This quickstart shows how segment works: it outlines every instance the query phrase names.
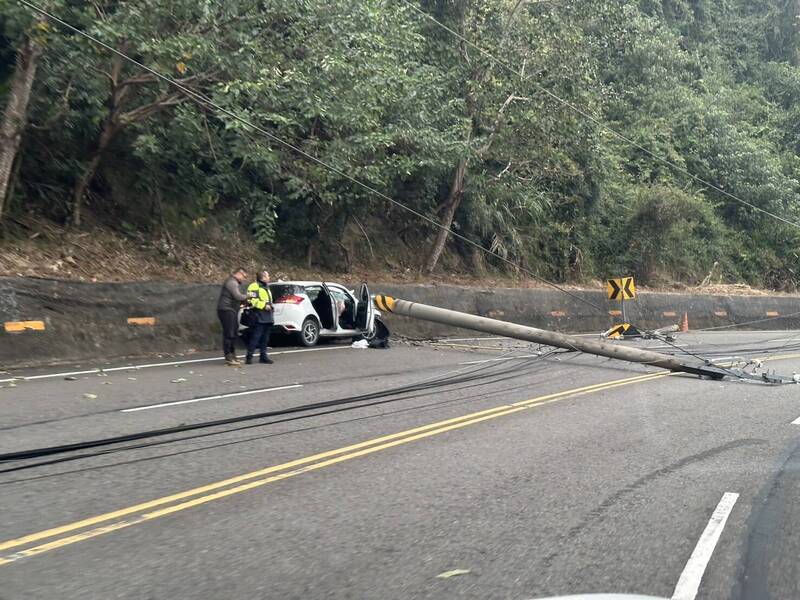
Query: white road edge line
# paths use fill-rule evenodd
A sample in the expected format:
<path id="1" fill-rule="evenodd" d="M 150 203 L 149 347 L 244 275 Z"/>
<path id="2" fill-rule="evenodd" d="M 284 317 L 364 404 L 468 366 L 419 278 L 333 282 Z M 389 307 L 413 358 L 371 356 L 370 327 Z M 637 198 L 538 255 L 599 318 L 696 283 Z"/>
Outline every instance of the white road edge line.
<path id="1" fill-rule="evenodd" d="M 672 600 L 694 600 L 698 592 L 705 570 L 730 514 L 739 496 L 738 493 L 726 492 L 716 507 L 691 556 L 687 562 L 672 595 Z"/>
<path id="2" fill-rule="evenodd" d="M 218 399 L 223 399 L 233 397 L 291 389 L 300 388 L 304 386 L 301 384 L 293 384 L 291 385 L 238 392 L 228 393 L 191 399 L 187 400 L 176 401 L 144 406 L 125 409 L 121 409 L 119 412 L 127 413 L 159 408 L 174 406 Z"/>
<path id="3" fill-rule="evenodd" d="M 217 361 L 221 361 L 224 359 L 220 357 L 213 357 L 209 358 L 195 359 L 138 365 L 131 365 L 118 367 L 102 368 L 97 368 L 88 370 L 56 373 L 40 375 L 14 377 L 6 379 L 1 379 L 0 383 L 20 381 L 28 381 L 59 377 L 103 373 L 125 371 L 133 371 L 141 369 L 188 364 Z M 278 355 L 309 352 L 339 350 L 349 349 L 352 347 L 348 346 L 341 346 L 325 348 L 310 348 L 282 351 L 274 351 L 269 354 L 273 355 Z M 244 357 L 244 353 L 238 357 Z"/>

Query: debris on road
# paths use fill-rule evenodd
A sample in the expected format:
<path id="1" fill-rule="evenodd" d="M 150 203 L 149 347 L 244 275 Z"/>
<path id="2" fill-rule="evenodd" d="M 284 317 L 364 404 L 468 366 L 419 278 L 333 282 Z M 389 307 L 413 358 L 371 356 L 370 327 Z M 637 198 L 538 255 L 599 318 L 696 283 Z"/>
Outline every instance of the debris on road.
<path id="1" fill-rule="evenodd" d="M 445 579 L 457 576 L 468 574 L 471 572 L 467 569 L 453 569 L 453 570 L 442 572 L 435 577 Z"/>
<path id="2" fill-rule="evenodd" d="M 366 339 L 362 339 L 352 343 L 351 346 L 352 348 L 365 349 L 369 347 L 369 343 Z"/>
<path id="3" fill-rule="evenodd" d="M 179 378 L 171 380 L 171 383 L 182 383 L 187 381 L 187 379 L 183 378 Z"/>
<path id="4" fill-rule="evenodd" d="M 86 399 L 97 399 L 98 397 L 96 394 L 86 393 L 82 396 Z"/>
<path id="5" fill-rule="evenodd" d="M 74 381 L 78 380 L 78 378 L 74 376 L 68 376 L 63 378 L 65 379 L 63 380 L 70 381 Z"/>

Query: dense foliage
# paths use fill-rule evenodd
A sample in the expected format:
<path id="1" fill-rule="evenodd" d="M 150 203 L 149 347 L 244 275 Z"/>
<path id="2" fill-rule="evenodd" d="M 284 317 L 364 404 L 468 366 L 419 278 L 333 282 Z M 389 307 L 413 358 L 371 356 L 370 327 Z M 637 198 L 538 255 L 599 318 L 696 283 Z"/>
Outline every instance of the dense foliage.
<path id="1" fill-rule="evenodd" d="M 331 171 L 231 117 L 191 98 L 55 23 L 35 26 L 36 16 L 13 0 L 0 0 L 1 36 L 12 46 L 35 34 L 42 49 L 15 168 L 7 217 L 26 212 L 80 225 L 83 215 L 129 232 L 170 230 L 177 236 L 203 235 L 211 226 L 224 231 L 245 226 L 265 248 L 324 266 L 368 259 L 376 264 L 399 256 L 417 268 L 507 269 L 511 267 L 451 237 L 437 241 L 438 229 L 352 182 L 347 174 L 524 267 L 561 282 L 634 272 L 641 280 L 699 282 L 713 269 L 722 279 L 794 290 L 799 284 L 800 229 L 761 213 L 688 176 L 681 168 L 751 204 L 799 223 L 800 215 L 800 0 L 421 0 L 412 6 L 401 0 L 115 0 L 42 2 L 62 18 L 336 169 Z M 0 50 L 0 99 L 5 104 L 14 74 L 14 50 Z M 470 42 L 459 40 L 414 8 L 434 17 Z M 635 143 L 614 136 L 597 123 L 607 125 Z"/>

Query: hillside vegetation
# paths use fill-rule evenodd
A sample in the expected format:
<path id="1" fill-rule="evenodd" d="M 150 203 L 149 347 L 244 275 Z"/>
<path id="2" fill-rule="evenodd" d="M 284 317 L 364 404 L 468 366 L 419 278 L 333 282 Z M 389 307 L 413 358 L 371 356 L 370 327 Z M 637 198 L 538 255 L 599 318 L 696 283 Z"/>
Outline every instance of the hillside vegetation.
<path id="1" fill-rule="evenodd" d="M 205 244 L 240 257 L 243 250 L 313 270 L 412 270 L 417 273 L 514 274 L 526 269 L 554 281 L 577 282 L 630 273 L 646 284 L 740 283 L 789 291 L 799 287 L 800 213 L 800 0 L 227 0 L 41 1 L 55 15 L 180 84 L 191 93 L 175 88 L 89 40 L 11 0 L 0 0 L 0 105 L 6 110 L 0 135 L 0 251 L 59 242 L 54 230 L 73 237 L 102 230 L 138 243 L 169 247 L 160 260 L 191 263 L 183 249 Z M 494 252 L 508 263 L 481 251 L 402 208 L 401 204 Z M 289 145 L 326 163 L 306 160 Z"/>

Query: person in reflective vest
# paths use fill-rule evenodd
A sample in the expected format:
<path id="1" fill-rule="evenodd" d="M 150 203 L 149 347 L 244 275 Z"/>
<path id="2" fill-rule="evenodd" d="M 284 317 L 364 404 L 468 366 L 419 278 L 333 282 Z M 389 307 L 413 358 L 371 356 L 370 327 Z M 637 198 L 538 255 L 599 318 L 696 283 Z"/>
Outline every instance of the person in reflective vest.
<path id="1" fill-rule="evenodd" d="M 246 358 L 246 364 L 252 364 L 254 353 L 257 347 L 260 352 L 260 363 L 272 365 L 273 361 L 268 357 L 267 348 L 271 329 L 274 322 L 272 300 L 269 288 L 270 275 L 265 269 L 258 273 L 256 280 L 248 286 L 247 290 L 249 298 L 248 302 L 255 318 L 249 336 Z"/>

